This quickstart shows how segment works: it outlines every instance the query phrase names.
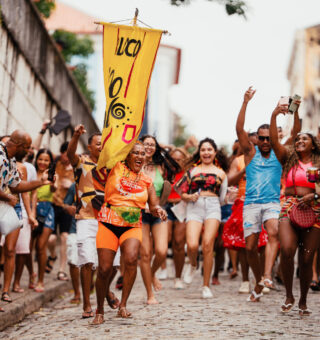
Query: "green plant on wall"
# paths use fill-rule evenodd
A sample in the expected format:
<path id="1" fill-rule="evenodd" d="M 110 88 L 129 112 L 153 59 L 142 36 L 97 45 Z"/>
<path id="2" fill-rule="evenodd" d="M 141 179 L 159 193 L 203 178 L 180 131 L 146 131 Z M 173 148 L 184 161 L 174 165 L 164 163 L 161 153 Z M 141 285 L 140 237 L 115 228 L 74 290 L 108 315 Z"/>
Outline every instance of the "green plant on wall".
<path id="1" fill-rule="evenodd" d="M 55 1 L 53 0 L 34 0 L 35 5 L 40 13 L 46 18 L 49 18 L 50 15 L 53 10 L 54 10 L 55 6 Z"/>
<path id="2" fill-rule="evenodd" d="M 93 45 L 93 41 L 87 36 L 80 38 L 74 33 L 63 30 L 57 30 L 51 35 L 59 47 L 62 55 L 67 63 L 70 63 L 73 56 L 78 56 L 86 58 L 91 55 L 94 51 Z M 91 109 L 93 109 L 95 105 L 94 92 L 88 86 L 88 77 L 87 66 L 83 63 L 79 63 L 75 65 L 72 72 L 77 82 Z"/>

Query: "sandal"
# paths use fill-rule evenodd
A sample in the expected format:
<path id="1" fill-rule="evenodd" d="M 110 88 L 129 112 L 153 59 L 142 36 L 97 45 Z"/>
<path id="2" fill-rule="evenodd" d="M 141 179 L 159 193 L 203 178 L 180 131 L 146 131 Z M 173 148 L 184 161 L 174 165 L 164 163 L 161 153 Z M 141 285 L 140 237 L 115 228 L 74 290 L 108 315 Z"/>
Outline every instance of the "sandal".
<path id="1" fill-rule="evenodd" d="M 232 272 L 231 274 L 230 272 L 229 278 L 232 279 L 236 278 L 238 275 L 238 273 L 236 272 Z"/>
<path id="2" fill-rule="evenodd" d="M 66 273 L 64 272 L 59 271 L 57 274 L 57 279 L 63 281 L 69 281 L 69 279 Z"/>
<path id="3" fill-rule="evenodd" d="M 298 312 L 300 316 L 310 316 L 312 313 L 312 311 L 307 308 L 308 309 L 302 309 L 300 308 L 299 307 Z"/>
<path id="4" fill-rule="evenodd" d="M 34 272 L 30 277 L 29 281 L 29 285 L 28 288 L 30 289 L 34 289 L 36 285 L 35 284 L 35 280 L 37 276 L 36 272 L 35 274 Z"/>
<path id="5" fill-rule="evenodd" d="M 313 279 L 310 285 L 310 289 L 314 291 L 320 291 L 320 289 L 319 282 L 318 282 L 314 280 Z"/>
<path id="6" fill-rule="evenodd" d="M 261 297 L 263 296 L 263 293 L 262 292 L 258 294 L 255 290 L 252 290 L 251 295 L 248 296 L 247 301 L 248 302 L 259 302 Z M 253 300 L 252 298 L 253 296 Z"/>
<path id="7" fill-rule="evenodd" d="M 117 314 L 117 317 L 126 318 L 132 318 L 132 313 L 127 311 L 126 307 L 120 307 Z"/>
<path id="8" fill-rule="evenodd" d="M 24 289 L 20 287 L 14 287 L 13 289 L 12 287 L 12 292 L 19 293 L 23 293 L 24 291 Z"/>
<path id="9" fill-rule="evenodd" d="M 92 310 L 91 311 L 85 312 L 82 313 L 82 318 L 84 319 L 93 317 L 94 315 L 94 314 Z"/>
<path id="10" fill-rule="evenodd" d="M 277 290 L 277 289 L 274 284 L 273 281 L 267 278 L 266 277 L 263 281 L 263 282 L 265 286 L 266 287 L 272 290 Z"/>
<path id="11" fill-rule="evenodd" d="M 94 320 L 90 323 L 88 324 L 94 326 L 99 325 L 103 323 L 104 323 L 104 315 L 102 314 L 98 314 L 96 313 Z"/>
<path id="12" fill-rule="evenodd" d="M 44 286 L 40 285 L 37 285 L 34 289 L 35 292 L 40 293 L 44 292 Z"/>
<path id="13" fill-rule="evenodd" d="M 285 313 L 289 313 L 292 309 L 294 305 L 294 302 L 292 303 L 285 304 L 285 303 L 281 305 L 281 309 L 280 312 Z"/>
<path id="14" fill-rule="evenodd" d="M 8 293 L 9 292 L 3 292 L 1 296 L 1 300 L 5 302 L 10 303 L 12 302 L 12 300 Z"/>
<path id="15" fill-rule="evenodd" d="M 111 309 L 117 309 L 119 306 L 120 302 L 118 298 L 116 297 L 114 293 L 110 291 L 110 292 L 107 293 L 106 298 L 107 302 Z"/>
<path id="16" fill-rule="evenodd" d="M 53 265 L 50 262 L 50 261 L 55 262 L 57 260 L 57 256 L 53 257 L 49 256 L 48 257 L 46 264 L 45 272 L 47 273 L 51 273 L 52 269 L 53 269 Z"/>

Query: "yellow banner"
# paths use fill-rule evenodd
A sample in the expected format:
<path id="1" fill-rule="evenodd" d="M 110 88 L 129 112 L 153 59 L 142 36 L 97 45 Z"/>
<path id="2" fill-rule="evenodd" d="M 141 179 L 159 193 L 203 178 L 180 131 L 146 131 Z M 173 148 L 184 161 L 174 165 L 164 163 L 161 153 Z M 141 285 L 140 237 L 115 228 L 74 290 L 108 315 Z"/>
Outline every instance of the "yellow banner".
<path id="1" fill-rule="evenodd" d="M 102 137 L 102 150 L 98 162 L 98 169 L 105 167 L 109 169 L 113 167 L 118 161 L 124 160 L 138 137 L 142 127 L 148 88 L 156 56 L 160 42 L 162 31 L 158 30 L 141 28 L 136 26 L 129 26 L 117 25 L 106 23 L 102 23 L 104 28 L 103 33 L 103 62 L 105 93 L 107 102 Z"/>

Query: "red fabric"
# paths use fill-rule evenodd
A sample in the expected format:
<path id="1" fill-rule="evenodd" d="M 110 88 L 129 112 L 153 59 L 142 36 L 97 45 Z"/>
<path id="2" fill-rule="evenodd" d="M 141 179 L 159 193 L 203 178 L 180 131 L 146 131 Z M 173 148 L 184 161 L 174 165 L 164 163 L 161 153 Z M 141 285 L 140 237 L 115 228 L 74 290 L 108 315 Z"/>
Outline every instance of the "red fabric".
<path id="1" fill-rule="evenodd" d="M 173 184 L 171 186 L 171 192 L 169 196 L 168 195 L 168 200 L 173 199 L 179 199 L 181 198 L 179 194 L 174 190 L 174 185 L 181 179 L 184 174 L 184 171 L 180 171 L 182 172 L 177 173 L 175 176 Z"/>
<path id="2" fill-rule="evenodd" d="M 243 234 L 243 212 L 244 200 L 237 199 L 232 207 L 232 213 L 227 221 L 224 226 L 222 237 L 223 242 L 225 248 L 234 249 L 241 248 L 245 248 L 245 240 Z M 268 240 L 267 231 L 262 227 L 262 232 L 260 233 L 258 247 L 265 246 Z"/>

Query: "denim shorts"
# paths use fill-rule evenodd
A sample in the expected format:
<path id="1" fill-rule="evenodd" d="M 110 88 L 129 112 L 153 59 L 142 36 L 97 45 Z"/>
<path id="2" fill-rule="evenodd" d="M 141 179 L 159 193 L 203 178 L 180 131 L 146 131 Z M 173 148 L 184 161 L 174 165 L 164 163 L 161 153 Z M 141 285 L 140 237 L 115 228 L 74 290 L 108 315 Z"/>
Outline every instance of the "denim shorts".
<path id="1" fill-rule="evenodd" d="M 156 224 L 158 224 L 162 222 L 160 218 L 154 216 L 150 213 L 146 213 L 145 210 L 142 210 L 142 222 L 143 224 L 147 224 L 151 227 Z"/>
<path id="2" fill-rule="evenodd" d="M 172 221 L 175 222 L 173 221 L 178 221 L 178 220 L 171 208 L 175 205 L 172 203 L 167 203 L 165 207 L 166 213 L 167 211 L 167 216 L 168 220 Z"/>
<path id="3" fill-rule="evenodd" d="M 221 209 L 220 202 L 218 197 L 206 196 L 200 196 L 198 200 L 195 203 L 191 202 L 187 203 L 186 221 L 197 221 L 202 223 L 206 220 L 211 219 L 215 219 L 221 222 Z"/>
<path id="4" fill-rule="evenodd" d="M 54 209 L 52 203 L 47 201 L 41 201 L 37 203 L 37 220 L 44 224 L 42 226 L 52 229 L 50 230 L 54 230 L 55 222 L 55 218 Z"/>
<path id="5" fill-rule="evenodd" d="M 243 222 L 244 236 L 245 238 L 255 233 L 260 233 L 262 229 L 262 224 L 268 220 L 273 219 L 278 219 L 280 212 L 281 208 L 280 207 L 280 203 L 274 203 L 270 203 L 260 204 L 251 203 L 253 204 L 244 205 L 243 212 L 243 218 L 244 224 Z"/>

